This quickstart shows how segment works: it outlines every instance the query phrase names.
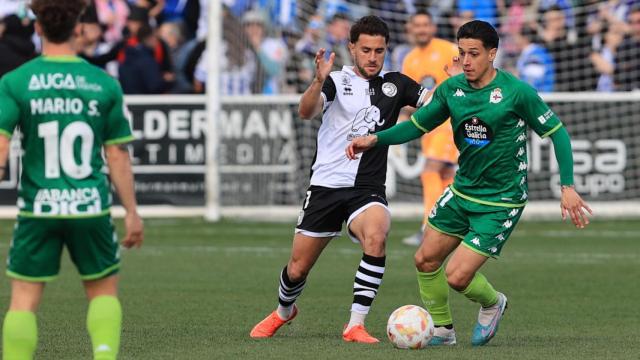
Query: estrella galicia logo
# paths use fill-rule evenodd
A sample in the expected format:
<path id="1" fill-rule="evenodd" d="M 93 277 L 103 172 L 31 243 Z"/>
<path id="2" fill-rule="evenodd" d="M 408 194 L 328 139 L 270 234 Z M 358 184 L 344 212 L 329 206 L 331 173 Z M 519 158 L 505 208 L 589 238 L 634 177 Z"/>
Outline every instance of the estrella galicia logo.
<path id="1" fill-rule="evenodd" d="M 464 140 L 470 145 L 479 147 L 483 147 L 490 143 L 493 139 L 493 133 L 491 129 L 487 124 L 474 115 L 471 119 L 465 121 L 460 128 L 463 133 Z"/>

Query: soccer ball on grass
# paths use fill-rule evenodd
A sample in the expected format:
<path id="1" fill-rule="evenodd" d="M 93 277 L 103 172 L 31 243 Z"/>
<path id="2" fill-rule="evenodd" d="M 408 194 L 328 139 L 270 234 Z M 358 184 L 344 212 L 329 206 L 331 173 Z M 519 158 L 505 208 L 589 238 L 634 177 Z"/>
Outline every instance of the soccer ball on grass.
<path id="1" fill-rule="evenodd" d="M 387 325 L 387 334 L 389 339 L 396 348 L 403 349 L 422 349 L 427 345 L 434 333 L 434 325 L 431 316 L 426 310 L 419 306 L 413 305 L 406 305 L 397 309 L 390 315 Z"/>

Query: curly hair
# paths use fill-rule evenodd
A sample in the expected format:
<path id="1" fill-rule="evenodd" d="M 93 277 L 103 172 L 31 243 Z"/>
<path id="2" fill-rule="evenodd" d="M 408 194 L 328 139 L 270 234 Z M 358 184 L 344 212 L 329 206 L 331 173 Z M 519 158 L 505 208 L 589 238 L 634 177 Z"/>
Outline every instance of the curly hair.
<path id="1" fill-rule="evenodd" d="M 73 33 L 74 28 L 87 5 L 86 0 L 31 0 L 31 9 L 36 16 L 37 22 L 41 25 L 45 38 L 52 43 L 63 43 L 69 40 Z"/>

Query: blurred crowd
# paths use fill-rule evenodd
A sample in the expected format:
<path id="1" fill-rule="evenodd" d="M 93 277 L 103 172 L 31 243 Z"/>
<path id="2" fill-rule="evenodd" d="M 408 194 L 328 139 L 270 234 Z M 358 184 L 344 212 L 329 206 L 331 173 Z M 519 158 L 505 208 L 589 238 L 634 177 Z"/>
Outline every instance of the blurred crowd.
<path id="1" fill-rule="evenodd" d="M 381 16 L 389 25 L 392 33 L 385 69 L 400 71 L 405 55 L 415 46 L 416 29 L 412 28 L 411 15 L 426 10 L 432 15 L 433 36 L 454 42 L 457 29 L 472 18 L 488 21 L 499 30 L 501 41 L 496 66 L 513 72 L 540 91 L 625 91 L 640 89 L 640 0 L 445 0 L 441 1 L 393 0 L 223 0 L 222 37 L 222 53 L 218 54 L 221 66 L 221 87 L 223 95 L 264 94 L 290 94 L 303 92 L 313 77 L 315 52 L 321 47 L 336 53 L 335 69 L 351 63 L 347 46 L 351 21 L 371 13 Z M 206 89 L 209 54 L 206 49 L 208 0 L 88 0 L 89 7 L 82 19 L 82 31 L 76 39 L 76 47 L 82 57 L 118 78 L 126 94 L 203 93 Z M 1 0 L 0 5 L 0 76 L 38 54 L 39 45 L 25 0 Z"/>

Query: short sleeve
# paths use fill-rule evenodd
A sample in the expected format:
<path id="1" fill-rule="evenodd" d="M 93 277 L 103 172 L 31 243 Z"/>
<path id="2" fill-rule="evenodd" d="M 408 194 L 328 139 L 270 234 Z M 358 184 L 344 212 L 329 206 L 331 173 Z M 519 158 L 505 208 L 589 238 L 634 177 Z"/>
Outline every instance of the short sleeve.
<path id="1" fill-rule="evenodd" d="M 409 106 L 418 108 L 425 102 L 428 91 L 423 87 L 419 84 L 404 74 L 400 74 L 400 80 L 403 85 L 404 90 L 403 92 L 403 101 L 402 106 Z"/>
<path id="2" fill-rule="evenodd" d="M 446 121 L 451 116 L 444 95 L 444 89 L 446 86 L 442 86 L 437 87 L 432 96 L 426 99 L 423 106 L 418 109 L 411 117 L 411 122 L 422 131 L 426 133 L 434 129 Z"/>
<path id="3" fill-rule="evenodd" d="M 128 112 L 124 104 L 122 91 L 119 85 L 114 85 L 114 94 L 113 92 L 114 99 L 112 107 L 109 112 L 106 127 L 104 139 L 104 145 L 112 145 L 130 142 L 135 139 L 132 134 L 130 123 L 127 116 Z"/>
<path id="4" fill-rule="evenodd" d="M 332 77 L 328 76 L 326 80 L 324 81 L 321 94 L 322 94 L 323 100 L 323 110 L 326 110 L 331 104 L 335 98 L 336 93 L 336 89 L 335 84 Z"/>
<path id="5" fill-rule="evenodd" d="M 540 97 L 534 89 L 527 84 L 523 83 L 518 94 L 518 98 L 516 106 L 519 115 L 540 137 L 548 137 L 560 128 L 562 124 L 560 120 L 556 115 Z"/>
<path id="6" fill-rule="evenodd" d="M 0 134 L 10 138 L 20 118 L 20 110 L 19 106 L 9 89 L 7 78 L 7 75 L 0 80 Z"/>

